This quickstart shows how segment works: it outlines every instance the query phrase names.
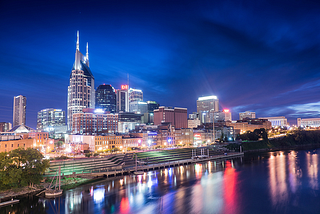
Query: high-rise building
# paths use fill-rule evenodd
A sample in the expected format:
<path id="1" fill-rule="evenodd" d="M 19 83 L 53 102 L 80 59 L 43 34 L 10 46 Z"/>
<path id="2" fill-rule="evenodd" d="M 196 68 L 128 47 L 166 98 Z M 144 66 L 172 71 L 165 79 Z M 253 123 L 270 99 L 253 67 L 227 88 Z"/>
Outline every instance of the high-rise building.
<path id="1" fill-rule="evenodd" d="M 67 120 L 68 130 L 72 130 L 72 120 L 73 114 L 77 113 L 81 113 L 84 108 L 95 108 L 95 97 L 94 82 L 94 78 L 89 66 L 88 42 L 86 48 L 86 55 L 83 55 L 79 50 L 79 32 L 77 32 L 77 42 L 76 47 L 75 60 L 70 76 L 70 82 L 68 88 L 68 109 Z"/>
<path id="2" fill-rule="evenodd" d="M 95 102 L 96 108 L 100 108 L 107 112 L 114 113 L 116 112 L 116 95 L 115 90 L 111 85 L 107 85 L 103 84 L 104 85 L 100 85 L 96 90 L 96 94 L 95 98 L 96 100 Z"/>
<path id="3" fill-rule="evenodd" d="M 239 120 L 242 120 L 246 118 L 250 118 L 251 119 L 256 118 L 256 113 L 254 112 L 247 111 L 239 113 Z"/>
<path id="4" fill-rule="evenodd" d="M 169 108 L 162 106 L 158 109 L 154 110 L 154 125 L 161 125 L 159 124 L 168 122 L 172 124 L 176 129 L 183 128 L 188 128 L 187 113 L 187 108 L 179 108 L 175 107 L 173 110 L 173 108 Z"/>
<path id="5" fill-rule="evenodd" d="M 218 112 L 219 110 L 219 101 L 217 97 L 218 96 L 207 96 L 203 97 L 199 97 L 197 101 L 197 111 L 199 115 L 201 123 L 212 123 L 213 121 L 213 116 L 214 118 L 213 112 Z"/>
<path id="6" fill-rule="evenodd" d="M 12 124 L 9 122 L 0 122 L 0 132 L 7 132 L 12 129 Z"/>
<path id="7" fill-rule="evenodd" d="M 117 112 L 129 112 L 129 100 L 128 89 L 128 85 L 121 85 L 121 89 L 117 89 L 116 92 L 116 100 Z"/>
<path id="8" fill-rule="evenodd" d="M 24 125 L 26 124 L 26 97 L 21 95 L 19 95 L 14 97 L 13 114 L 13 126 Z"/>
<path id="9" fill-rule="evenodd" d="M 143 94 L 142 90 L 136 89 L 134 89 L 130 88 L 128 92 L 129 94 L 129 110 L 130 112 L 134 112 L 134 106 L 131 104 L 135 102 L 143 101 Z"/>
<path id="10" fill-rule="evenodd" d="M 160 104 L 155 101 L 147 101 L 147 104 L 148 112 L 152 112 L 152 114 L 154 110 L 159 108 Z"/>
<path id="11" fill-rule="evenodd" d="M 222 111 L 214 112 L 214 122 L 217 123 L 215 122 L 226 121 L 230 121 L 231 123 L 232 119 L 231 113 L 229 109 L 225 109 Z"/>
<path id="12" fill-rule="evenodd" d="M 47 128 L 51 128 L 61 126 L 65 126 L 65 111 L 64 111 L 60 109 L 47 108 L 49 109 L 44 109 L 38 112 L 37 117 L 37 130 L 49 131 L 47 130 Z"/>
<path id="13" fill-rule="evenodd" d="M 138 101 L 133 101 L 135 102 L 131 102 L 130 105 L 130 110 L 131 108 L 130 112 L 133 112 L 139 114 L 143 114 L 148 112 L 148 107 L 146 102 Z"/>

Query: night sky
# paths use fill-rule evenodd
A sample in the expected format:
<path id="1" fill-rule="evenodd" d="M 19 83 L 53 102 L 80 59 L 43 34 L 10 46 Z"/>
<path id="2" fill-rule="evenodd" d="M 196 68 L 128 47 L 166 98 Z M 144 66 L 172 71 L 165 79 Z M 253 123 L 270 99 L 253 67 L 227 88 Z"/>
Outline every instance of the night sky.
<path id="1" fill-rule="evenodd" d="M 130 87 L 144 90 L 144 101 L 154 100 L 165 106 L 187 107 L 189 113 L 196 111 L 196 101 L 199 96 L 218 95 L 221 108 L 229 108 L 232 112 L 234 121 L 239 118 L 238 113 L 247 110 L 256 112 L 257 117 L 270 116 L 286 116 L 290 123 L 296 124 L 296 117 L 320 117 L 320 1 L 269 0 L 249 1 L 228 0 L 214 1 L 135 0 L 75 1 L 13 1 L 0 1 L 0 57 L 0 122 L 12 122 L 13 97 L 20 94 L 27 97 L 27 125 L 36 128 L 36 113 L 45 108 L 57 108 L 67 110 L 67 89 L 76 47 L 76 31 L 80 30 L 80 51 L 85 54 L 86 41 L 89 43 L 90 68 L 95 78 L 95 86 L 105 83 L 117 88 L 127 82 L 127 74 L 130 75 Z"/>

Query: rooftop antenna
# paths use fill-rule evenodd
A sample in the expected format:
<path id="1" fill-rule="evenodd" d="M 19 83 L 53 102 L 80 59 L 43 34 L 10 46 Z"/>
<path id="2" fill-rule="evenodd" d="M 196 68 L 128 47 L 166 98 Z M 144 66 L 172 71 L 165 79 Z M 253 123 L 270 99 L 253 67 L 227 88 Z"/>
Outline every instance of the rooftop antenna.
<path id="1" fill-rule="evenodd" d="M 128 90 L 129 88 L 129 73 L 127 73 L 127 80 Z"/>
<path id="2" fill-rule="evenodd" d="M 86 50 L 86 59 L 88 60 L 89 59 L 88 48 L 88 43 L 87 41 Z"/>
<path id="3" fill-rule="evenodd" d="M 79 52 L 79 31 L 77 31 L 77 39 L 76 48 Z"/>

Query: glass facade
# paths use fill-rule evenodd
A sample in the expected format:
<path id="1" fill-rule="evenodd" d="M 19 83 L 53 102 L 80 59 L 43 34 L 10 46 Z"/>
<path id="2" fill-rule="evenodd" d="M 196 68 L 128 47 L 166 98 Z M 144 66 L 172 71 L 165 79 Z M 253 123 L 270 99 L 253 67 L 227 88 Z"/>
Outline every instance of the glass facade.
<path id="1" fill-rule="evenodd" d="M 110 85 L 100 85 L 96 90 L 96 108 L 100 108 L 110 112 L 111 113 L 115 113 L 116 111 L 116 96 L 115 89 Z"/>

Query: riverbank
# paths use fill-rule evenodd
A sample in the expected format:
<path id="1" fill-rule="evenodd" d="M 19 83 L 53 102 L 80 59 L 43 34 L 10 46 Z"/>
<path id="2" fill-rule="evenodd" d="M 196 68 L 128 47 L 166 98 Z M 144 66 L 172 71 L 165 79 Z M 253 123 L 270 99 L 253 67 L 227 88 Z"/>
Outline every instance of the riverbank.
<path id="1" fill-rule="evenodd" d="M 48 181 L 39 185 L 35 185 L 35 187 L 34 188 L 24 187 L 11 189 L 3 191 L 0 192 L 0 202 L 3 202 L 8 201 L 13 199 L 17 199 L 25 197 L 32 195 L 36 195 L 44 190 L 49 187 L 51 181 L 48 180 Z M 71 177 L 67 178 L 61 179 L 61 189 L 66 190 L 72 189 L 80 186 L 83 185 L 95 182 L 104 179 L 102 178 L 93 177 L 91 178 L 82 178 L 76 177 L 74 178 Z"/>
<path id="2" fill-rule="evenodd" d="M 18 188 L 2 191 L 0 193 L 0 202 L 3 202 L 8 201 L 12 199 L 15 199 L 25 197 L 29 195 L 34 195 L 40 192 L 45 189 L 42 185 L 37 185 L 33 188 L 25 187 Z"/>
<path id="3" fill-rule="evenodd" d="M 244 151 L 244 153 L 248 153 L 261 152 L 265 152 L 282 151 L 298 149 L 313 149 L 320 148 L 320 143 L 316 144 L 312 144 L 296 145 L 284 147 L 272 148 L 253 149 L 251 150 Z"/>
<path id="4" fill-rule="evenodd" d="M 269 139 L 257 141 L 247 142 L 243 142 L 239 144 L 235 143 L 232 143 L 226 146 L 229 150 L 239 151 L 241 146 L 242 151 L 246 152 L 269 151 L 275 151 L 292 149 L 303 148 L 310 148 L 308 147 L 320 148 L 320 130 L 316 130 L 308 131 L 302 130 L 300 131 L 296 131 L 292 133 L 288 133 L 287 135 L 280 138 Z"/>

